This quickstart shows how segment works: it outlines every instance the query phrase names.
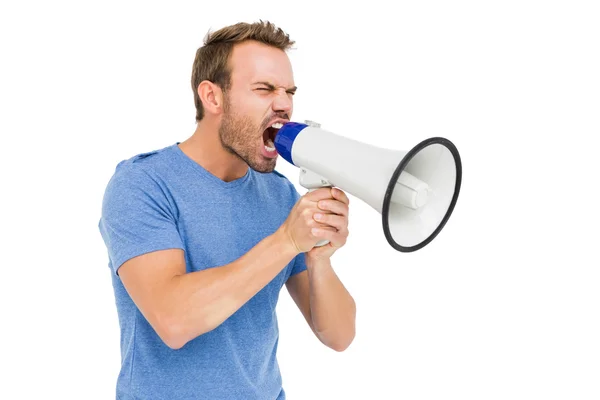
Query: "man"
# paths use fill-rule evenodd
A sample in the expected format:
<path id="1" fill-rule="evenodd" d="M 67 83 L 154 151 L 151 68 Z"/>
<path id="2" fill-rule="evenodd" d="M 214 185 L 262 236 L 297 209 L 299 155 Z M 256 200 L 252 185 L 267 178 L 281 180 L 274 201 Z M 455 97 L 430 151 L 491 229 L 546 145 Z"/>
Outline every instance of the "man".
<path id="1" fill-rule="evenodd" d="M 285 399 L 277 358 L 278 329 L 275 311 L 280 290 L 284 284 L 317 338 L 325 345 L 339 352 L 347 348 L 355 335 L 355 303 L 332 269 L 330 258 L 345 243 L 348 233 L 348 198 L 341 190 L 320 188 L 301 197 L 289 180 L 275 170 L 277 154 L 272 142 L 278 128 L 291 119 L 295 86 L 287 51 L 294 42 L 279 28 L 263 22 L 230 26 L 208 35 L 194 60 L 192 79 L 196 109 L 197 130 L 187 140 L 153 152 L 140 154 L 119 163 L 105 191 L 99 228 L 108 250 L 121 334 L 122 367 L 117 382 L 117 399 L 225 399 L 248 400 Z M 331 242 L 324 247 L 312 247 L 323 238 Z"/>

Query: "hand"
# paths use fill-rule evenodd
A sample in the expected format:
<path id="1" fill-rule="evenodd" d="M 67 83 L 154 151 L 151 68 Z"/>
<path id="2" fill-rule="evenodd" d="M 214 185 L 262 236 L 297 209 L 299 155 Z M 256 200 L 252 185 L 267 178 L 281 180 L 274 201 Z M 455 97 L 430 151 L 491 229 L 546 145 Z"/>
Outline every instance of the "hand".
<path id="1" fill-rule="evenodd" d="M 315 213 L 324 212 L 318 208 L 319 201 L 328 199 L 332 199 L 331 188 L 321 188 L 307 193 L 298 200 L 290 212 L 286 220 L 280 228 L 286 238 L 289 240 L 298 253 L 309 251 L 321 238 L 313 234 L 312 228 L 326 228 L 326 225 L 317 222 L 314 218 Z"/>
<path id="2" fill-rule="evenodd" d="M 309 256 L 329 257 L 339 248 L 345 244 L 348 234 L 348 208 L 349 200 L 344 192 L 336 188 L 320 188 L 302 196 L 293 208 L 281 228 L 298 252 L 309 252 Z M 320 240 L 329 240 L 328 244 L 324 246 L 313 248 Z"/>
<path id="3" fill-rule="evenodd" d="M 314 260 L 326 258 L 330 258 L 335 252 L 338 249 L 345 245 L 349 232 L 348 227 L 349 205 L 349 199 L 343 191 L 337 188 L 331 188 L 332 197 L 329 199 L 323 199 L 318 202 L 319 212 L 314 214 L 313 218 L 321 224 L 315 236 L 321 240 L 329 240 L 328 244 L 318 247 L 313 247 L 306 255 Z M 321 213 L 321 218 L 318 217 Z"/>

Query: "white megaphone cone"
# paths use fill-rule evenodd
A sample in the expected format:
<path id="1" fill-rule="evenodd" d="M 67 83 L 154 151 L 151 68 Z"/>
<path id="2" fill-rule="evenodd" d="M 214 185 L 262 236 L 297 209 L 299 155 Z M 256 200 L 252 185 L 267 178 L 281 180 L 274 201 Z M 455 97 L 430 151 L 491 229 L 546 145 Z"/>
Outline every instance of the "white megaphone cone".
<path id="1" fill-rule="evenodd" d="M 287 161 L 301 169 L 300 184 L 310 190 L 325 186 L 334 186 L 364 201 L 381 214 L 385 237 L 393 248 L 402 252 L 411 252 L 422 248 L 434 239 L 443 228 L 453 211 L 460 191 L 462 175 L 462 165 L 458 150 L 448 139 L 437 137 L 426 139 L 407 152 L 385 149 L 343 137 L 322 129 L 308 120 L 306 124 L 291 122 L 284 125 L 278 132 L 275 139 L 275 146 L 279 154 Z"/>

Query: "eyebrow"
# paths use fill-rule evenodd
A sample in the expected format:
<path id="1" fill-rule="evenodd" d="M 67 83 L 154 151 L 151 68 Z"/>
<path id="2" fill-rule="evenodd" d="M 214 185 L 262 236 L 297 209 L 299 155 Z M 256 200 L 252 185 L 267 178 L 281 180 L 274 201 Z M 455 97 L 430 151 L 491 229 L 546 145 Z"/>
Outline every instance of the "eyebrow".
<path id="1" fill-rule="evenodd" d="M 268 82 L 259 81 L 254 83 L 256 85 L 263 85 L 267 86 L 270 90 L 275 90 L 276 88 L 274 85 Z M 296 92 L 297 90 L 297 86 L 294 86 L 287 89 L 286 90 L 286 91 L 290 92 Z"/>

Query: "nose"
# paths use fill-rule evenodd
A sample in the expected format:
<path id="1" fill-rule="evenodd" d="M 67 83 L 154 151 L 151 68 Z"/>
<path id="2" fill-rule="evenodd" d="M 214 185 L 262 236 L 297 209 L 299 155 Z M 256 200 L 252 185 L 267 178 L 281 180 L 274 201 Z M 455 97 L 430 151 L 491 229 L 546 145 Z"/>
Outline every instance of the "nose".
<path id="1" fill-rule="evenodd" d="M 293 106 L 292 95 L 288 93 L 283 89 L 277 92 L 277 95 L 274 100 L 272 106 L 274 112 L 279 113 L 286 113 L 291 114 Z"/>

